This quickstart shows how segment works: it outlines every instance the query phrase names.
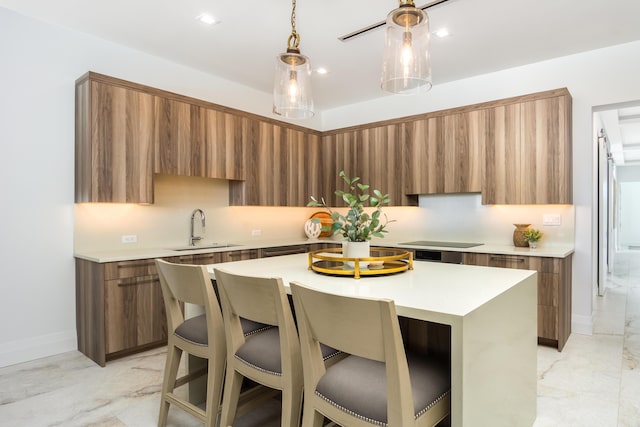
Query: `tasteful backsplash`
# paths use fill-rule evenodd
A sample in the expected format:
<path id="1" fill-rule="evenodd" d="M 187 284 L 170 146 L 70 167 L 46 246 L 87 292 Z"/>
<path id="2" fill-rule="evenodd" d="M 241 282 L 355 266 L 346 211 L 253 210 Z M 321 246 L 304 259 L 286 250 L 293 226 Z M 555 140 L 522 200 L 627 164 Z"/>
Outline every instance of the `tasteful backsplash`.
<path id="1" fill-rule="evenodd" d="M 304 221 L 321 208 L 293 207 L 262 207 L 228 206 L 228 181 L 224 180 L 157 175 L 155 179 L 155 203 L 151 205 L 125 204 L 75 204 L 75 252 L 83 252 L 183 246 L 188 243 L 190 231 L 190 219 L 193 209 L 200 208 L 205 212 L 206 220 L 202 243 L 221 242 L 256 242 L 263 241 L 305 239 Z M 458 241 L 473 241 L 496 244 L 512 244 L 513 223 L 528 223 L 545 233 L 540 245 L 568 245 L 574 242 L 574 208 L 570 205 L 512 205 L 482 206 L 480 194 L 420 196 L 419 207 L 385 207 L 383 211 L 392 222 L 388 227 L 389 232 L 387 238 L 396 241 L 423 239 Z M 560 215 L 561 226 L 543 226 L 544 214 Z M 123 236 L 136 241 L 131 243 L 122 243 Z M 196 233 L 201 235 L 198 220 L 195 225 Z"/>

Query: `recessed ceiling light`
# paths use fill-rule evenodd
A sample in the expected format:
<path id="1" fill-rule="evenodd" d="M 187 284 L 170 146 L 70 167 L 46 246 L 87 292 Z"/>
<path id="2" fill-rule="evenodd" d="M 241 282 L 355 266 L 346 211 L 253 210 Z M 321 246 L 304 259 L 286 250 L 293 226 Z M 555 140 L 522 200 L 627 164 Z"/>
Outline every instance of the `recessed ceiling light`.
<path id="1" fill-rule="evenodd" d="M 316 71 L 319 74 L 323 75 L 328 73 L 328 70 L 326 68 L 320 67 L 321 68 L 317 68 Z"/>
<path id="2" fill-rule="evenodd" d="M 449 31 L 445 28 L 443 28 L 438 30 L 433 33 L 435 35 L 439 38 L 443 38 L 448 36 L 450 35 Z"/>
<path id="3" fill-rule="evenodd" d="M 213 25 L 219 23 L 212 15 L 205 13 L 204 13 L 197 16 L 196 19 L 204 23 L 209 25 Z"/>

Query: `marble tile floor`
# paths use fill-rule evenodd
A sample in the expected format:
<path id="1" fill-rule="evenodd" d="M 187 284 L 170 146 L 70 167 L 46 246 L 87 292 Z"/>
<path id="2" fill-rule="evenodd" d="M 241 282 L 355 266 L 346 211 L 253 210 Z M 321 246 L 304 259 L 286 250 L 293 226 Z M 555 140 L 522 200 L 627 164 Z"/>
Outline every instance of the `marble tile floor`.
<path id="1" fill-rule="evenodd" d="M 562 353 L 547 347 L 538 346 L 538 415 L 533 427 L 561 426 L 600 427 L 640 427 L 640 251 L 619 253 L 604 297 L 595 297 L 594 334 L 590 336 L 572 334 Z M 71 352 L 0 369 L 0 426 L 24 427 L 51 426 L 150 427 L 156 425 L 159 405 L 159 394 L 166 349 L 160 348 L 111 362 L 101 368 L 78 352 Z M 243 427 L 258 426 L 262 427 L 279 426 L 278 403 L 274 401 L 265 410 L 245 415 L 233 425 Z M 192 427 L 202 425 L 178 409 L 171 409 L 169 415 L 168 426 Z"/>

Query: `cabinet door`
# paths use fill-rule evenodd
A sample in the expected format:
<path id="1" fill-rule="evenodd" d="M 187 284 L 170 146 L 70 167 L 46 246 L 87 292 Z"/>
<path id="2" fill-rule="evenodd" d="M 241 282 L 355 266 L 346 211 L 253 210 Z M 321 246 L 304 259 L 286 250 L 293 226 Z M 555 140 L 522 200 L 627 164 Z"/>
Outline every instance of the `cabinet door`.
<path id="1" fill-rule="evenodd" d="M 156 275 L 110 280 L 105 282 L 105 342 L 106 353 L 110 354 L 161 343 L 167 340 L 166 317 L 160 284 Z"/>
<path id="2" fill-rule="evenodd" d="M 488 136 L 485 142 L 485 166 L 482 193 L 482 204 L 514 204 L 523 203 L 522 194 L 521 162 L 522 158 L 521 131 L 521 104 L 512 104 L 496 107 L 487 111 Z"/>
<path id="3" fill-rule="evenodd" d="M 206 157 L 206 165 L 204 173 L 205 177 L 235 180 L 245 180 L 245 154 L 248 144 L 248 139 L 252 136 L 249 119 L 235 115 L 211 109 L 204 109 Z"/>
<path id="4" fill-rule="evenodd" d="M 444 139 L 444 116 L 439 116 L 412 122 L 411 140 L 408 144 L 407 193 L 412 194 L 436 194 L 445 192 L 444 167 L 445 150 Z"/>
<path id="5" fill-rule="evenodd" d="M 406 187 L 406 159 L 407 141 L 409 137 L 409 128 L 407 124 L 402 123 L 345 131 L 323 136 L 322 141 L 321 153 L 324 173 L 322 180 L 322 188 L 319 194 L 314 194 L 316 198 L 324 197 L 329 206 L 345 206 L 345 202 L 333 194 L 337 190 L 346 190 L 346 184 L 338 175 L 342 169 L 350 177 L 359 176 L 362 182 L 370 185 L 371 190 L 377 189 L 390 195 L 392 206 L 417 206 L 417 197 L 407 196 Z"/>
<path id="6" fill-rule="evenodd" d="M 155 136 L 155 156 L 154 173 L 204 177 L 206 168 L 205 127 L 205 114 L 204 109 L 196 105 L 161 97 L 156 97 L 155 110 L 157 118 Z"/>
<path id="7" fill-rule="evenodd" d="M 155 125 L 154 102 L 155 97 L 141 92 L 87 79 L 79 83 L 76 88 L 76 202 L 104 202 L 153 203 L 153 134 Z"/>
<path id="8" fill-rule="evenodd" d="M 482 191 L 484 204 L 563 204 L 572 203 L 572 152 L 571 129 L 571 97 L 566 94 L 503 106 L 499 106 L 489 110 L 489 134 L 486 141 L 485 177 Z"/>
<path id="9" fill-rule="evenodd" d="M 257 131 L 254 138 L 248 144 L 246 182 L 232 182 L 230 192 L 230 204 L 256 205 L 263 206 L 306 206 L 311 195 L 310 189 L 317 188 L 308 183 L 316 180 L 317 176 L 311 176 L 318 168 L 319 145 L 320 141 L 319 137 L 305 132 L 265 122 L 257 122 L 257 126 L 252 128 Z"/>
<path id="10" fill-rule="evenodd" d="M 572 203 L 572 156 L 570 134 L 570 119 L 568 115 L 570 100 L 569 96 L 560 96 L 527 102 L 522 104 L 522 158 L 521 162 L 522 198 L 522 203 L 531 204 L 565 204 Z"/>
<path id="11" fill-rule="evenodd" d="M 484 159 L 484 146 L 487 134 L 487 112 L 483 110 L 434 117 L 416 121 L 412 123 L 411 139 L 408 145 L 407 194 L 435 194 L 480 192 Z"/>

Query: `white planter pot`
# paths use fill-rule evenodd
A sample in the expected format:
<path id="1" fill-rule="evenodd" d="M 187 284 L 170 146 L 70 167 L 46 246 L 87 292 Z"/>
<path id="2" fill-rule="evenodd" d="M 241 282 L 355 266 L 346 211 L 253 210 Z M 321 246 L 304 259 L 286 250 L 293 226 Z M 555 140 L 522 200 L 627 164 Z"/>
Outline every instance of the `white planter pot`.
<path id="1" fill-rule="evenodd" d="M 370 258 L 370 241 L 360 242 L 354 242 L 346 241 L 342 243 L 342 252 L 344 257 L 349 258 Z M 359 266 L 362 270 L 362 268 L 367 268 L 369 262 L 359 262 Z M 355 268 L 355 262 L 349 261 L 344 263 L 351 268 Z"/>
<path id="2" fill-rule="evenodd" d="M 319 223 L 315 223 L 310 219 L 306 221 L 304 225 L 304 229 L 305 233 L 309 240 L 316 240 L 319 236 L 321 233 L 321 229 L 322 225 Z"/>

